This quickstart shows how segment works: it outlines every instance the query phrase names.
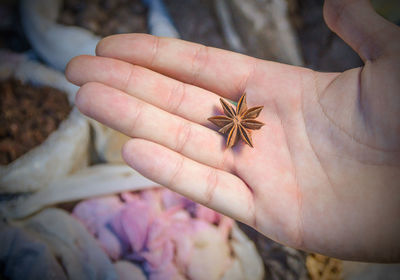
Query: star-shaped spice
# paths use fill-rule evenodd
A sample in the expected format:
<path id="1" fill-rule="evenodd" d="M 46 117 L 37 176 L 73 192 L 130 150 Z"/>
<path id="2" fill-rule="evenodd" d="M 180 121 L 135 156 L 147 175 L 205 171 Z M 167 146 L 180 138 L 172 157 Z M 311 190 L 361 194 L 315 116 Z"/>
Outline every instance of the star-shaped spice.
<path id="1" fill-rule="evenodd" d="M 236 109 L 232 106 L 228 102 L 221 98 L 220 99 L 221 104 L 223 108 L 225 115 L 221 115 L 208 118 L 209 121 L 220 127 L 219 132 L 224 134 L 228 132 L 227 142 L 226 144 L 228 148 L 233 147 L 236 143 L 239 137 L 240 136 L 245 143 L 252 147 L 253 145 L 250 130 L 257 130 L 261 128 L 265 123 L 255 120 L 259 115 L 264 106 L 253 107 L 248 109 L 246 101 L 246 94 L 243 94 L 239 100 Z"/>

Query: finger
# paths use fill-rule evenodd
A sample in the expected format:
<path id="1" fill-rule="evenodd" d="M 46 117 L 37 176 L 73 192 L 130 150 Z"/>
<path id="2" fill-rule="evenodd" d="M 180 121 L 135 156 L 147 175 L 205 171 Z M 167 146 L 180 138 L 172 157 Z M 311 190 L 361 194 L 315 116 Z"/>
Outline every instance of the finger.
<path id="1" fill-rule="evenodd" d="M 227 172 L 216 169 L 202 164 L 192 160 L 163 146 L 141 139 L 133 139 L 125 144 L 122 154 L 125 161 L 133 168 L 146 177 L 179 193 L 195 201 L 233 218 L 246 223 L 253 221 L 254 213 L 254 207 L 252 193 L 241 179 Z"/>
<path id="2" fill-rule="evenodd" d="M 235 100 L 239 98 L 246 89 L 248 81 L 254 73 L 257 64 L 257 60 L 253 58 L 239 54 L 214 48 L 208 47 L 198 44 L 170 38 L 161 38 L 145 34 L 126 34 L 122 35 L 116 35 L 105 38 L 99 42 L 96 51 L 97 56 L 104 56 L 119 59 L 148 68 L 186 83 L 198 86 L 209 90 L 222 96 Z"/>
<path id="3" fill-rule="evenodd" d="M 140 66 L 135 65 L 119 60 L 104 57 L 84 56 L 80 56 L 71 60 L 66 69 L 66 75 L 69 80 L 75 84 L 81 86 L 89 82 L 98 82 L 120 90 L 151 104 L 171 113 L 178 115 L 188 120 L 203 124 L 209 124 L 207 118 L 215 114 L 215 108 L 220 108 L 219 97 L 215 94 L 204 89 L 175 80 Z"/>
<path id="4" fill-rule="evenodd" d="M 86 83 L 78 92 L 76 98 L 76 105 L 84 114 L 102 123 L 131 137 L 137 137 L 149 140 L 165 146 L 186 156 L 204 164 L 227 170 L 231 170 L 233 163 L 233 155 L 231 150 L 224 148 L 224 138 L 216 132 L 203 126 L 164 111 L 150 104 L 128 95 L 123 92 L 99 83 Z"/>
<path id="5" fill-rule="evenodd" d="M 336 33 L 356 51 L 364 61 L 376 59 L 384 53 L 399 50 L 398 41 L 394 38 L 400 38 L 400 29 L 376 13 L 368 0 L 326 0 L 324 7 L 324 18 L 329 27 Z"/>

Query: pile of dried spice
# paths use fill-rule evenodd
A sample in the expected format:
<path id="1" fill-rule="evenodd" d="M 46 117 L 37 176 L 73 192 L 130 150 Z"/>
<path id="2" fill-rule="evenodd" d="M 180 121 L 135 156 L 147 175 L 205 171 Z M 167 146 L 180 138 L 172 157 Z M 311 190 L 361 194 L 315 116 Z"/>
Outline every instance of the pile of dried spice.
<path id="1" fill-rule="evenodd" d="M 146 9 L 140 0 L 63 0 L 63 9 L 62 9 L 58 19 L 59 23 L 66 25 L 73 25 L 85 28 L 102 37 L 114 34 L 129 33 L 139 32 L 143 33 L 147 32 L 146 19 Z"/>
<path id="2" fill-rule="evenodd" d="M 306 265 L 311 280 L 343 280 L 342 273 L 342 263 L 340 260 L 321 255 L 317 254 L 308 254 L 306 261 Z"/>
<path id="3" fill-rule="evenodd" d="M 60 123 L 69 115 L 71 108 L 66 94 L 59 90 L 45 86 L 40 87 L 24 84 L 17 80 L 11 79 L 0 82 L 0 164 L 7 165 L 33 148 L 41 144 L 48 137 L 50 133 L 57 129 Z"/>

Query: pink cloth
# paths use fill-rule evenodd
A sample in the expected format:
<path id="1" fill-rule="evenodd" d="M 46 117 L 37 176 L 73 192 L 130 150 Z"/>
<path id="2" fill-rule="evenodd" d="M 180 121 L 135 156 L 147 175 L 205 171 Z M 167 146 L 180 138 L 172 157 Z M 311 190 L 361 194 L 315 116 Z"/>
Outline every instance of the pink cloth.
<path id="1" fill-rule="evenodd" d="M 191 239 L 195 233 L 209 226 L 217 226 L 221 235 L 228 241 L 228 237 L 232 224 L 232 220 L 221 215 L 210 209 L 195 203 L 167 189 L 156 188 L 135 193 L 124 193 L 117 196 L 111 196 L 86 200 L 78 204 L 73 211 L 73 215 L 82 222 L 97 239 L 105 251 L 113 260 L 126 259 L 142 263 L 151 280 L 185 279 L 194 245 Z"/>
<path id="2" fill-rule="evenodd" d="M 114 260 L 119 259 L 122 255 L 124 248 L 119 239 L 111 230 L 109 223 L 112 218 L 124 208 L 124 205 L 118 197 L 119 196 L 108 196 L 106 197 L 90 199 L 80 203 L 73 209 L 73 215 L 85 224 L 89 232 L 93 234 L 98 240 L 105 252 Z"/>

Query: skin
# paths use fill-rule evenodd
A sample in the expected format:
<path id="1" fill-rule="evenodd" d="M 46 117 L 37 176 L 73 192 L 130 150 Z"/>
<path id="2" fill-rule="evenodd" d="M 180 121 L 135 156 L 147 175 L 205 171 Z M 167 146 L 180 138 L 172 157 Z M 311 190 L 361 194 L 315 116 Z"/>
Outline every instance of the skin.
<path id="1" fill-rule="evenodd" d="M 364 66 L 339 73 L 321 73 L 302 68 L 257 59 L 234 53 L 174 39 L 160 38 L 143 34 L 116 35 L 103 39 L 96 48 L 97 57 L 81 56 L 72 59 L 66 70 L 67 79 L 81 87 L 76 97 L 76 105 L 85 114 L 132 137 L 123 148 L 123 156 L 127 163 L 146 177 L 211 208 L 247 224 L 276 241 L 297 248 L 343 259 L 382 262 L 400 262 L 400 111 L 400 29 L 375 13 L 366 0 L 325 1 L 324 16 L 329 27 L 346 41 L 363 58 Z M 208 117 L 221 114 L 220 97 L 237 101 L 243 92 L 247 93 L 248 107 L 265 105 L 258 119 L 267 125 L 252 134 L 255 147 L 250 147 L 241 142 L 232 149 L 225 149 L 225 137 L 216 132 L 217 128 L 207 121 Z"/>

